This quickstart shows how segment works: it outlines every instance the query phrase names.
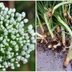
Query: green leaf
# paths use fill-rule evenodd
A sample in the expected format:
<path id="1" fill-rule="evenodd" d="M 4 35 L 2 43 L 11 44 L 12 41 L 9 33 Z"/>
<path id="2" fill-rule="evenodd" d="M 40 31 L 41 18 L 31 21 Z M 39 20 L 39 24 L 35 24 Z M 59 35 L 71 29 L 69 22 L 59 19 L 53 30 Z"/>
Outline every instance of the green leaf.
<path id="1" fill-rule="evenodd" d="M 53 15 L 56 10 L 57 9 L 61 6 L 65 4 L 72 4 L 72 1 L 68 2 L 62 2 L 56 5 L 53 9 L 52 13 Z"/>

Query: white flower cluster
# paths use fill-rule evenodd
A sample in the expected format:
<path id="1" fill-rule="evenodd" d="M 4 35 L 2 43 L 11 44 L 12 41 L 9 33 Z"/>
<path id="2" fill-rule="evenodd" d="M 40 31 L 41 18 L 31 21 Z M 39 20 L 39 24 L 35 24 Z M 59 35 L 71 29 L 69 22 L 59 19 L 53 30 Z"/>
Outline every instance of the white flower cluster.
<path id="1" fill-rule="evenodd" d="M 12 9 L 11 7 L 10 9 L 6 7 L 5 7 L 3 3 L 0 3 L 0 69 L 5 70 L 9 67 L 12 69 L 15 69 L 15 67 L 20 67 L 20 62 L 24 62 L 22 63 L 25 64 L 28 62 L 28 58 L 30 57 L 30 52 L 34 50 L 35 42 L 36 42 L 34 29 L 33 29 L 32 25 L 29 25 L 28 28 L 25 28 L 25 23 L 29 22 L 28 21 L 28 19 L 24 17 L 26 16 L 25 12 L 22 12 L 21 14 L 15 11 L 17 10 L 14 8 Z"/>

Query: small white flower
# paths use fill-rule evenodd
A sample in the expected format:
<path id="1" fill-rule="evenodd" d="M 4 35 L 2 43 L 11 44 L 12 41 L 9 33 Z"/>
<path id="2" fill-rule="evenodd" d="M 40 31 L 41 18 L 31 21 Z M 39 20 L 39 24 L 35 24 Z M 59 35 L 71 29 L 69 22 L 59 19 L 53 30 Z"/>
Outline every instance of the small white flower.
<path id="1" fill-rule="evenodd" d="M 27 23 L 28 21 L 28 19 L 24 19 L 24 23 Z"/>
<path id="2" fill-rule="evenodd" d="M 22 17 L 24 18 L 26 16 L 25 12 L 22 12 Z"/>
<path id="3" fill-rule="evenodd" d="M 20 37 L 19 40 L 22 41 L 22 37 Z"/>
<path id="4" fill-rule="evenodd" d="M 22 23 L 20 23 L 19 26 L 19 28 L 23 28 L 24 24 Z"/>
<path id="5" fill-rule="evenodd" d="M 17 42 L 19 39 L 20 38 L 16 38 Z"/>
<path id="6" fill-rule="evenodd" d="M 16 52 L 16 56 L 18 56 L 18 54 L 20 53 Z"/>
<path id="7" fill-rule="evenodd" d="M 8 68 L 8 65 L 7 65 L 4 67 Z"/>
<path id="8" fill-rule="evenodd" d="M 4 17 L 1 17 L 1 21 L 5 20 L 4 19 Z"/>
<path id="9" fill-rule="evenodd" d="M 19 61 L 14 62 L 17 64 L 18 62 Z"/>
<path id="10" fill-rule="evenodd" d="M 10 20 L 10 23 L 13 24 L 14 20 L 13 16 Z M 12 27 L 14 25 L 9 25 Z M 12 14 L 11 13 L 11 15 L 12 15 Z"/>
<path id="11" fill-rule="evenodd" d="M 30 49 L 34 48 L 34 44 L 30 44 L 29 47 Z"/>
<path id="12" fill-rule="evenodd" d="M 9 59 L 13 58 L 12 57 L 10 53 L 7 57 Z"/>
<path id="13" fill-rule="evenodd" d="M 3 39 L 3 37 L 0 37 L 0 41 L 4 40 Z"/>
<path id="14" fill-rule="evenodd" d="M 13 14 L 12 12 L 11 17 L 14 17 L 14 13 Z"/>
<path id="15" fill-rule="evenodd" d="M 10 64 L 12 63 L 8 62 L 8 66 L 12 65 Z"/>
<path id="16" fill-rule="evenodd" d="M 0 44 L 1 49 L 4 45 L 2 44 Z"/>
<path id="17" fill-rule="evenodd" d="M 25 51 L 21 51 L 21 55 L 25 55 L 27 53 Z"/>
<path id="18" fill-rule="evenodd" d="M 6 54 L 9 55 L 12 53 L 10 51 L 6 51 Z"/>
<path id="19" fill-rule="evenodd" d="M 2 67 L 1 63 L 0 65 L 0 69 Z"/>
<path id="20" fill-rule="evenodd" d="M 16 45 L 16 42 L 14 41 L 12 41 L 12 45 Z"/>
<path id="21" fill-rule="evenodd" d="M 1 11 L 1 18 L 3 14 L 3 11 Z"/>
<path id="22" fill-rule="evenodd" d="M 20 67 L 20 65 L 21 64 L 17 63 L 17 67 Z"/>
<path id="23" fill-rule="evenodd" d="M 15 69 L 15 67 L 13 66 L 11 66 L 11 69 Z"/>
<path id="24" fill-rule="evenodd" d="M 23 46 L 23 50 L 26 51 L 27 50 L 27 46 L 25 46 L 27 45 Z"/>
<path id="25" fill-rule="evenodd" d="M 7 13 L 7 11 L 3 11 L 5 12 L 2 14 L 6 15 Z"/>
<path id="26" fill-rule="evenodd" d="M 16 57 L 18 58 L 16 59 L 21 60 L 21 56 L 20 55 Z"/>
<path id="27" fill-rule="evenodd" d="M 18 34 L 15 36 L 19 37 L 21 35 Z"/>
<path id="28" fill-rule="evenodd" d="M 6 68 L 1 69 L 4 71 L 6 71 Z"/>
<path id="29" fill-rule="evenodd" d="M 19 15 L 19 13 L 17 11 L 16 14 L 17 18 Z"/>
<path id="30" fill-rule="evenodd" d="M 13 58 L 12 57 L 11 62 L 14 62 L 16 60 Z"/>
<path id="31" fill-rule="evenodd" d="M 12 9 L 10 8 L 8 12 L 9 16 L 12 12 Z"/>
<path id="32" fill-rule="evenodd" d="M 27 53 L 25 57 L 28 58 L 31 56 L 28 54 Z"/>
<path id="33" fill-rule="evenodd" d="M 9 17 L 9 15 L 4 16 L 6 17 L 6 19 L 10 18 Z M 8 21 L 9 21 L 8 19 L 7 22 Z M 9 23 L 10 22 L 8 22 L 8 23 Z"/>
<path id="34" fill-rule="evenodd" d="M 36 43 L 36 39 L 35 39 L 31 41 L 33 42 L 31 43 Z"/>
<path id="35" fill-rule="evenodd" d="M 24 22 L 22 21 L 19 23 L 23 26 L 24 26 Z"/>
<path id="36" fill-rule="evenodd" d="M 10 24 L 6 23 L 6 27 Z"/>
<path id="37" fill-rule="evenodd" d="M 17 32 L 12 30 L 12 32 L 10 33 L 14 34 Z M 15 39 L 16 35 L 15 37 L 12 39 Z"/>
<path id="38" fill-rule="evenodd" d="M 21 14 L 19 13 L 18 17 L 21 17 Z"/>
<path id="39" fill-rule="evenodd" d="M 23 64 L 25 64 L 29 61 L 26 59 L 25 59 L 23 60 Z"/>
<path id="40" fill-rule="evenodd" d="M 16 10 L 14 7 L 12 11 L 15 12 Z"/>
<path id="41" fill-rule="evenodd" d="M 31 40 L 34 40 L 36 38 L 33 36 L 32 35 Z"/>
<path id="42" fill-rule="evenodd" d="M 27 40 L 28 43 L 30 43 L 30 40 Z"/>
<path id="43" fill-rule="evenodd" d="M 32 30 L 33 26 L 31 25 L 29 25 L 28 28 L 28 30 Z"/>
<path id="44" fill-rule="evenodd" d="M 34 30 L 32 29 L 33 30 L 28 30 L 28 31 L 33 37 L 34 33 Z"/>
<path id="45" fill-rule="evenodd" d="M 11 56 L 13 57 L 14 56 L 14 52 L 11 52 Z"/>
<path id="46" fill-rule="evenodd" d="M 15 48 L 15 51 L 19 51 L 19 48 Z"/>
<path id="47" fill-rule="evenodd" d="M 6 6 L 5 11 L 8 11 L 8 8 Z"/>
<path id="48" fill-rule="evenodd" d="M 19 43 L 22 44 L 24 42 L 20 40 Z"/>
<path id="49" fill-rule="evenodd" d="M 27 34 L 26 37 L 27 41 L 29 38 L 29 36 Z"/>
<path id="50" fill-rule="evenodd" d="M 3 44 L 8 46 L 8 44 L 5 38 L 3 41 Z"/>
<path id="51" fill-rule="evenodd" d="M 8 11 L 9 16 L 11 13 L 11 11 Z"/>
<path id="52" fill-rule="evenodd" d="M 0 48 L 0 51 L 3 53 L 5 53 L 4 48 Z"/>
<path id="53" fill-rule="evenodd" d="M 8 43 L 9 41 L 11 40 L 7 38 Z"/>
<path id="54" fill-rule="evenodd" d="M 23 57 L 21 57 L 22 62 L 25 58 Z"/>
<path id="55" fill-rule="evenodd" d="M 9 28 L 8 32 L 12 32 L 11 28 L 10 30 Z"/>
<path id="56" fill-rule="evenodd" d="M 2 3 L 0 3 L 0 8 L 4 7 L 4 4 Z"/>
<path id="57" fill-rule="evenodd" d="M 8 35 L 8 31 L 5 31 L 4 34 L 5 35 L 7 36 Z"/>
<path id="58" fill-rule="evenodd" d="M 5 62 L 2 64 L 7 68 L 8 68 L 8 64 L 9 63 Z"/>
<path id="59" fill-rule="evenodd" d="M 2 62 L 2 56 L 0 56 L 0 62 Z"/>
<path id="60" fill-rule="evenodd" d="M 16 35 L 15 37 L 12 33 L 11 37 L 13 40 L 16 39 Z"/>
<path id="61" fill-rule="evenodd" d="M 26 40 L 24 40 L 23 43 L 26 43 Z"/>
<path id="62" fill-rule="evenodd" d="M 2 68 L 4 68 L 4 65 L 2 65 Z"/>
<path id="63" fill-rule="evenodd" d="M 16 28 L 18 29 L 19 25 L 17 22 Z"/>
<path id="64" fill-rule="evenodd" d="M 0 24 L 3 24 L 3 21 L 0 21 Z"/>
<path id="65" fill-rule="evenodd" d="M 25 52 L 29 53 L 33 50 L 29 49 Z"/>
<path id="66" fill-rule="evenodd" d="M 19 48 L 19 47 L 16 43 L 15 48 Z"/>
<path id="67" fill-rule="evenodd" d="M 1 28 L 4 30 L 5 29 L 3 25 L 1 25 Z"/>
<path id="68" fill-rule="evenodd" d="M 9 52 L 13 50 L 12 49 L 10 46 L 8 49 Z"/>
<path id="69" fill-rule="evenodd" d="M 21 45 L 23 48 L 23 43 Z"/>
<path id="70" fill-rule="evenodd" d="M 3 5 L 2 10 L 5 10 L 5 6 L 4 7 Z"/>

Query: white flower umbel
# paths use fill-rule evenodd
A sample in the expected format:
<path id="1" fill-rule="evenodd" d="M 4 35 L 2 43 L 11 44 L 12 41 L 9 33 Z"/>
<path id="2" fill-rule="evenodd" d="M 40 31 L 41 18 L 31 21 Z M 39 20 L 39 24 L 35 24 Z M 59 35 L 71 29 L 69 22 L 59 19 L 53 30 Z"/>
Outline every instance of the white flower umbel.
<path id="1" fill-rule="evenodd" d="M 15 69 L 16 67 L 20 67 L 20 62 L 24 62 L 22 63 L 25 64 L 27 63 L 30 56 L 30 52 L 34 50 L 34 46 L 36 41 L 35 34 L 33 27 L 31 24 L 27 27 L 26 23 L 29 21 L 25 16 L 27 15 L 25 14 L 27 13 L 23 12 L 21 14 L 15 11 L 17 10 L 14 8 L 10 8 L 10 9 L 6 7 L 5 7 L 3 3 L 0 3 L 0 70 L 3 70 L 4 71 L 8 68 Z"/>

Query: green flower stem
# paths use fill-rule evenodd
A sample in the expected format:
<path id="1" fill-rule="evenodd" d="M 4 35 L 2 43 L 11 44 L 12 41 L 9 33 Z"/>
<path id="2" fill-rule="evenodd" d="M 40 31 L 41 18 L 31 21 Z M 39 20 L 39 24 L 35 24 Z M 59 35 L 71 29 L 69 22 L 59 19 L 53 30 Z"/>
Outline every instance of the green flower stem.
<path id="1" fill-rule="evenodd" d="M 48 19 L 45 13 L 44 12 L 44 16 L 45 22 L 46 24 L 50 34 L 53 39 L 54 37 L 54 35 L 50 26 L 51 18 L 48 23 Z"/>
<path id="2" fill-rule="evenodd" d="M 57 16 L 57 20 L 64 26 L 69 33 L 72 38 L 72 31 L 69 27 L 60 17 L 61 16 Z"/>

